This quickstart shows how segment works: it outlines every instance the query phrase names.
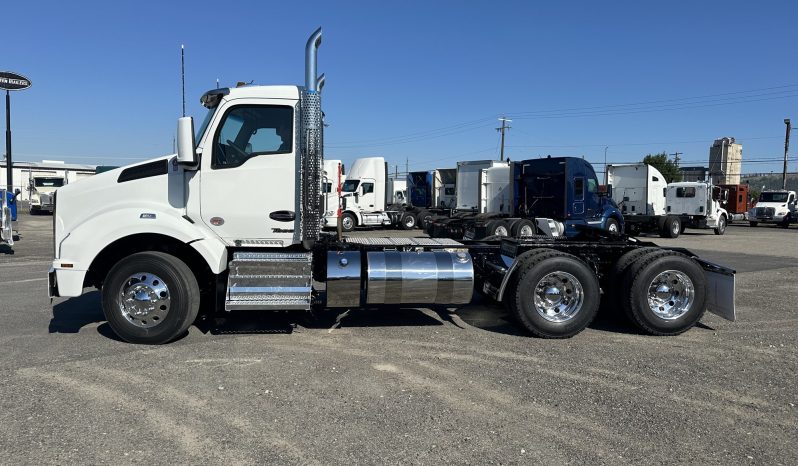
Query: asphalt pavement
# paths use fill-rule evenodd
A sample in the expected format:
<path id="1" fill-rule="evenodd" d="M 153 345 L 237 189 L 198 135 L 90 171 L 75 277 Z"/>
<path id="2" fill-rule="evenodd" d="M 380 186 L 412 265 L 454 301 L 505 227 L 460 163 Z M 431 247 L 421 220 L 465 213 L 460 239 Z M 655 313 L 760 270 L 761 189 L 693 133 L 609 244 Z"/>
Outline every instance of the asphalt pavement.
<path id="1" fill-rule="evenodd" d="M 135 346 L 117 340 L 104 320 L 97 291 L 89 290 L 80 298 L 48 300 L 46 275 L 52 248 L 51 217 L 20 215 L 18 244 L 0 251 L 0 462 L 6 464 L 258 463 L 265 464 L 429 464 L 625 463 L 798 464 L 798 352 L 798 229 L 730 225 L 725 236 L 690 230 L 678 239 L 651 238 L 656 244 L 683 247 L 737 270 L 737 323 L 706 314 L 699 326 L 677 337 L 643 336 L 617 316 L 605 311 L 590 328 L 570 340 L 532 339 L 511 322 L 500 305 L 480 300 L 458 309 L 385 308 L 316 315 L 235 314 L 225 321 L 202 322 L 184 338 L 165 346 Z M 370 230 L 366 235 L 408 234 Z"/>

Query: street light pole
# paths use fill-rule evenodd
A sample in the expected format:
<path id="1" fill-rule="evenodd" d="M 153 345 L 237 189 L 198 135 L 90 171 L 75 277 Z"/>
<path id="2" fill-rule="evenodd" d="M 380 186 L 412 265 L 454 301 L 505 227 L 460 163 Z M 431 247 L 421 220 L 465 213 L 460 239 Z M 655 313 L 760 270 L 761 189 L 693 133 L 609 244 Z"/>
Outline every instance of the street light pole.
<path id="1" fill-rule="evenodd" d="M 6 90 L 6 140 L 5 138 L 6 146 L 6 163 L 7 185 L 7 193 L 13 193 L 13 180 L 11 144 L 11 125 L 10 121 L 11 117 L 10 110 L 10 94 L 9 90 Z"/>
<path id="2" fill-rule="evenodd" d="M 782 189 L 786 191 L 787 185 L 787 171 L 788 157 L 789 143 L 791 128 L 791 123 L 790 119 L 783 119 L 786 126 L 785 145 L 784 153 L 783 176 L 783 184 Z"/>

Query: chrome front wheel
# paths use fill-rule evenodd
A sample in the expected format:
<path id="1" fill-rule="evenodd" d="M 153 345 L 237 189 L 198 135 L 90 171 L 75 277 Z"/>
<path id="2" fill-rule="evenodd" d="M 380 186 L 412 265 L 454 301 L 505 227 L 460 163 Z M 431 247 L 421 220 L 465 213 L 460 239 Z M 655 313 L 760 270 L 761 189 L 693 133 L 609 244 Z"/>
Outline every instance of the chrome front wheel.
<path id="1" fill-rule="evenodd" d="M 149 328 L 154 327 L 165 321 L 171 306 L 171 298 L 169 289 L 163 279 L 151 273 L 140 272 L 131 275 L 124 281 L 119 290 L 119 310 L 125 319 L 132 324 L 141 328 Z"/>

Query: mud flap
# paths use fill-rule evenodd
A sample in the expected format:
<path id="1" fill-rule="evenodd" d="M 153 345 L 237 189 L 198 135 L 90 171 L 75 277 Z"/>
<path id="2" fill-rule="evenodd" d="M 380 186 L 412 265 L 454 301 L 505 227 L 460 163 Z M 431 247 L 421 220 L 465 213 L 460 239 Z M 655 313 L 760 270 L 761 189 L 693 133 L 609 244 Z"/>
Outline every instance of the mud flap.
<path id="1" fill-rule="evenodd" d="M 696 258 L 697 262 L 702 266 L 706 280 L 707 286 L 707 299 L 706 304 L 707 310 L 718 316 L 731 321 L 736 321 L 736 311 L 735 304 L 736 298 L 735 279 L 735 271 L 702 259 Z"/>

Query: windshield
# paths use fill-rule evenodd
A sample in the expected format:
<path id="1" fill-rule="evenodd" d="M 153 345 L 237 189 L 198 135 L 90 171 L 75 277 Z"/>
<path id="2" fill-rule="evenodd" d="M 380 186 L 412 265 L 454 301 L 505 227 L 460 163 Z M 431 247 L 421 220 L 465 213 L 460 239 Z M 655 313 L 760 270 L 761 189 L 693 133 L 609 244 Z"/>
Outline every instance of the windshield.
<path id="1" fill-rule="evenodd" d="M 197 131 L 195 138 L 195 144 L 199 144 L 201 138 L 209 124 L 215 112 L 216 108 L 209 108 L 204 119 Z"/>
<path id="2" fill-rule="evenodd" d="M 343 183 L 342 190 L 344 192 L 352 192 L 356 191 L 359 185 L 360 181 L 358 180 L 348 180 Z"/>
<path id="3" fill-rule="evenodd" d="M 36 187 L 62 187 L 65 181 L 61 178 L 35 178 L 34 181 Z"/>
<path id="4" fill-rule="evenodd" d="M 775 202 L 782 203 L 787 202 L 788 198 L 788 193 L 784 192 L 762 192 L 759 198 L 759 202 Z"/>

